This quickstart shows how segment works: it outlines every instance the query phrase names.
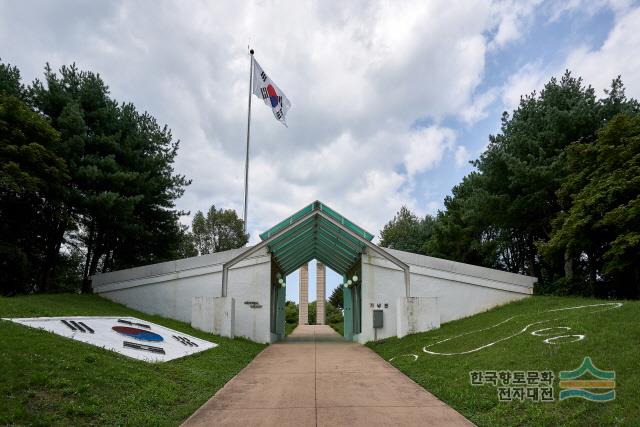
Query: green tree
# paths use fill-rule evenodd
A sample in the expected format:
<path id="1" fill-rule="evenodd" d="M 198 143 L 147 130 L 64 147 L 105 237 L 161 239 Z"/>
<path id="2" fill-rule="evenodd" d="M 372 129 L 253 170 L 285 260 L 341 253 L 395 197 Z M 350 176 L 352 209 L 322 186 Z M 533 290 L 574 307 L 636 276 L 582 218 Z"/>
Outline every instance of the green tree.
<path id="1" fill-rule="evenodd" d="M 19 99 L 24 99 L 25 89 L 23 84 L 22 84 L 20 72 L 18 68 L 9 64 L 0 63 L 0 93 L 7 95 L 13 96 Z"/>
<path id="2" fill-rule="evenodd" d="M 77 241 L 85 250 L 83 290 L 89 291 L 89 277 L 99 270 L 104 271 L 175 258 L 178 251 L 180 231 L 176 218 L 183 212 L 175 211 L 174 201 L 183 194 L 185 188 L 190 182 L 183 176 L 174 173 L 173 166 L 179 145 L 166 126 L 162 127 L 148 113 L 140 114 L 132 104 L 119 104 L 110 98 L 108 88 L 97 74 L 78 70 L 75 65 L 62 67 L 57 75 L 47 64 L 44 83 L 36 80 L 27 91 L 30 102 L 36 109 L 46 115 L 61 135 L 59 153 L 66 160 L 71 178 L 68 195 L 50 227 L 50 239 L 57 242 Z"/>
<path id="3" fill-rule="evenodd" d="M 394 217 L 391 221 L 386 224 L 380 234 L 381 239 L 380 244 L 381 246 L 404 251 L 421 254 L 425 254 L 425 243 L 430 239 L 433 229 L 434 219 L 429 214 L 422 219 L 420 219 L 409 210 L 406 206 L 402 206 L 398 213 Z"/>
<path id="4" fill-rule="evenodd" d="M 317 307 L 316 301 L 314 301 L 308 304 L 308 319 L 309 325 L 315 325 L 316 323 L 316 305 Z"/>
<path id="5" fill-rule="evenodd" d="M 445 210 L 439 211 L 435 221 L 431 238 L 425 245 L 425 252 L 433 256 L 478 265 L 482 265 L 497 268 L 495 244 L 490 237 L 493 230 L 490 226 L 490 212 L 484 213 L 480 210 L 491 208 L 482 201 L 486 194 L 481 185 L 482 176 L 476 172 L 472 172 L 453 188 L 451 196 L 446 196 L 444 202 Z"/>
<path id="6" fill-rule="evenodd" d="M 35 113 L 21 100 L 8 94 L 3 87 L 0 91 L 0 278 L 1 292 L 6 295 L 18 292 L 30 292 L 40 290 L 38 278 L 50 275 L 49 267 L 46 263 L 47 257 L 56 243 L 47 239 L 51 212 L 63 196 L 68 179 L 66 163 L 56 153 L 60 135 L 39 114 Z M 6 78 L 0 78 L 0 82 L 6 82 Z M 0 69 L 0 76 L 5 72 Z"/>
<path id="7" fill-rule="evenodd" d="M 326 324 L 333 324 L 343 322 L 343 314 L 340 308 L 339 308 L 334 305 L 329 301 L 325 302 L 325 306 Z"/>
<path id="8" fill-rule="evenodd" d="M 501 133 L 490 137 L 489 147 L 474 164 L 482 175 L 481 188 L 484 204 L 492 209 L 481 209 L 481 212 L 489 215 L 485 222 L 492 227 L 486 239 L 496 245 L 498 263 L 510 271 L 537 276 L 541 273 L 540 264 L 535 242 L 547 239 L 551 228 L 551 220 L 560 209 L 555 194 L 564 177 L 564 150 L 571 142 L 579 140 L 593 140 L 600 123 L 599 106 L 592 88 L 584 86 L 581 79 L 572 77 L 568 72 L 559 80 L 552 78 L 539 95 L 535 93 L 521 98 L 520 104 L 511 117 L 505 113 L 502 120 Z"/>
<path id="9" fill-rule="evenodd" d="M 328 302 L 332 304 L 332 306 L 336 307 L 340 309 L 344 309 L 343 294 L 343 287 L 341 286 L 337 286 L 332 292 L 328 300 Z"/>
<path id="10" fill-rule="evenodd" d="M 577 219 L 577 214 L 567 216 L 575 201 L 587 205 L 579 196 L 583 188 L 596 188 L 587 178 L 576 179 L 577 170 L 582 170 L 584 174 L 593 173 L 592 165 L 577 163 L 575 147 L 597 147 L 598 131 L 618 114 L 636 115 L 640 110 L 638 101 L 627 98 L 620 77 L 614 79 L 604 98 L 597 100 L 594 90 L 567 72 L 559 79 L 552 78 L 541 91 L 522 97 L 519 105 L 511 115 L 504 113 L 500 133 L 489 137 L 489 145 L 483 154 L 473 163 L 477 170 L 465 177 L 444 200 L 445 209 L 439 212 L 421 253 L 539 277 L 538 291 L 592 294 L 597 281 L 616 281 L 615 277 L 636 277 L 627 268 L 631 250 L 618 246 L 626 261 L 617 260 L 610 265 L 623 265 L 616 276 L 607 268 L 604 254 L 612 243 L 596 234 L 580 234 L 592 244 L 568 237 L 569 223 L 562 227 L 564 231 L 556 231 L 567 218 Z M 415 251 L 424 237 L 418 238 L 418 219 L 407 210 L 401 211 L 383 230 L 382 241 L 385 245 Z M 622 229 L 617 229 L 615 236 L 624 236 L 630 249 L 635 242 L 633 233 L 624 233 Z M 633 218 L 633 207 L 619 219 L 623 225 Z M 613 191 L 605 187 L 603 174 L 597 191 Z M 588 228 L 589 222 L 580 225 Z"/>
<path id="11" fill-rule="evenodd" d="M 620 78 L 614 80 L 606 98 L 597 100 L 593 89 L 567 72 L 558 80 L 553 78 L 539 94 L 534 93 L 521 99 L 520 104 L 511 117 L 504 115 L 500 134 L 490 137 L 489 147 L 474 164 L 482 176 L 481 187 L 481 199 L 488 208 L 479 210 L 489 226 L 484 230 L 483 240 L 495 244 L 497 265 L 510 271 L 534 275 L 545 281 L 553 280 L 563 273 L 539 257 L 537 242 L 549 240 L 552 227 L 552 221 L 561 210 L 557 192 L 567 176 L 566 148 L 576 141 L 591 145 L 595 140 L 598 129 L 620 111 L 637 111 L 638 105 L 635 100 L 626 100 Z"/>
<path id="12" fill-rule="evenodd" d="M 599 133 L 596 143 L 576 142 L 567 149 L 569 175 L 558 192 L 563 209 L 556 218 L 550 240 L 539 245 L 547 259 L 575 259 L 575 264 L 567 268 L 564 282 L 566 292 L 622 298 L 640 298 L 640 114 L 633 115 L 621 114 L 612 119 Z"/>
<path id="13" fill-rule="evenodd" d="M 194 257 L 198 255 L 198 251 L 194 243 L 194 238 L 193 233 L 190 232 L 188 226 L 182 224 L 178 224 L 179 235 L 178 236 L 178 242 L 177 257 L 181 259 L 183 258 Z"/>
<path id="14" fill-rule="evenodd" d="M 295 302 L 291 301 L 286 301 L 285 306 L 285 319 L 286 323 L 294 324 L 298 324 L 298 319 L 299 314 L 298 311 L 298 307 Z"/>
<path id="15" fill-rule="evenodd" d="M 478 170 L 465 178 L 462 183 L 454 188 L 453 195 L 445 199 L 445 211 L 439 214 L 432 238 L 427 247 L 427 252 L 436 256 L 537 276 L 542 284 L 553 282 L 565 273 L 556 263 L 540 256 L 537 245 L 548 240 L 552 231 L 552 221 L 562 209 L 557 194 L 568 173 L 566 149 L 575 141 L 591 145 L 595 141 L 597 130 L 615 114 L 621 111 L 638 111 L 637 101 L 626 99 L 620 78 L 614 79 L 605 99 L 597 100 L 593 89 L 568 72 L 560 79 L 552 79 L 539 94 L 535 92 L 522 98 L 518 107 L 511 116 L 504 112 L 500 134 L 490 137 L 490 143 L 487 149 L 474 164 Z"/>
<path id="16" fill-rule="evenodd" d="M 248 241 L 249 235 L 244 233 L 244 224 L 235 211 L 230 209 L 225 210 L 216 208 L 213 204 L 205 216 L 201 211 L 197 211 L 192 221 L 193 242 L 200 255 L 208 254 L 243 247 Z"/>

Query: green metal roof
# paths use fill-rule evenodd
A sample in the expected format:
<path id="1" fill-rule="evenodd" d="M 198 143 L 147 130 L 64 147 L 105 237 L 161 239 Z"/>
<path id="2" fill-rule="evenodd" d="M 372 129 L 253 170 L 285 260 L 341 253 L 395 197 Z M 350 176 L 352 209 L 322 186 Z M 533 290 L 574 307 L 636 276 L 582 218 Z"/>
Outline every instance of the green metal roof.
<path id="1" fill-rule="evenodd" d="M 364 242 L 320 215 L 313 215 L 313 211 L 322 212 L 350 231 L 367 241 L 371 241 L 374 236 L 347 219 L 323 203 L 316 201 L 307 206 L 260 235 L 263 241 L 267 240 L 280 231 L 294 224 L 297 224 L 267 244 L 276 261 L 287 275 L 311 260 L 316 259 L 340 274 L 346 274 L 359 259 L 366 246 Z"/>

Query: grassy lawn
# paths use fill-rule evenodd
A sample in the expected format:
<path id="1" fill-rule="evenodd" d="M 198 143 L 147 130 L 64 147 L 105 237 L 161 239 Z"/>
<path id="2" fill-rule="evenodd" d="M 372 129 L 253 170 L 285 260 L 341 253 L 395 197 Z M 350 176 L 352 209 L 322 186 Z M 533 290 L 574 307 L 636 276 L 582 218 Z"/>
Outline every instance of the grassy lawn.
<path id="1" fill-rule="evenodd" d="M 46 332 L 26 327 L 6 321 L 0 321 L 0 359 L 2 363 L 0 378 L 0 425 L 178 425 L 252 360 L 266 346 L 241 339 L 228 339 L 197 331 L 185 323 L 143 314 L 93 295 L 58 294 L 5 298 L 0 298 L 0 317 L 21 317 L 89 315 L 135 316 L 219 344 L 216 348 L 177 360 L 155 364 L 134 360 L 115 353 Z"/>
<path id="2" fill-rule="evenodd" d="M 596 312 L 608 306 L 545 312 L 554 309 L 612 302 L 592 299 L 549 297 L 533 297 L 497 308 L 478 315 L 444 324 L 439 329 L 398 339 L 394 338 L 368 345 L 387 360 L 397 356 L 391 363 L 418 383 L 480 426 L 507 425 L 573 425 L 578 426 L 621 425 L 640 426 L 640 302 L 622 301 L 623 307 Z M 555 402 L 544 403 L 528 401 L 499 402 L 497 388 L 492 385 L 470 386 L 470 374 L 472 370 L 553 371 Z M 603 370 L 616 372 L 616 399 L 606 403 L 597 403 L 575 398 L 559 401 L 558 372 L 574 370 L 581 364 L 585 356 L 590 356 L 595 366 Z M 542 341 L 552 336 L 578 334 L 586 336 L 582 340 L 557 344 L 547 344 Z M 442 340 L 495 325 L 515 315 L 511 320 L 495 327 L 436 344 Z M 534 336 L 529 332 L 552 327 L 564 327 L 572 329 L 556 329 L 538 332 L 547 336 Z M 515 336 L 474 352 L 469 351 L 515 334 Z M 439 353 L 470 353 L 449 355 L 427 354 L 422 350 L 426 345 L 428 351 Z M 516 334 L 529 324 L 538 321 L 524 332 Z"/>
<path id="3" fill-rule="evenodd" d="M 298 325 L 297 323 L 285 323 L 285 336 L 289 336 Z"/>
<path id="4" fill-rule="evenodd" d="M 340 322 L 338 323 L 329 323 L 329 327 L 330 326 L 337 332 L 341 335 L 343 336 L 344 334 L 344 322 Z"/>

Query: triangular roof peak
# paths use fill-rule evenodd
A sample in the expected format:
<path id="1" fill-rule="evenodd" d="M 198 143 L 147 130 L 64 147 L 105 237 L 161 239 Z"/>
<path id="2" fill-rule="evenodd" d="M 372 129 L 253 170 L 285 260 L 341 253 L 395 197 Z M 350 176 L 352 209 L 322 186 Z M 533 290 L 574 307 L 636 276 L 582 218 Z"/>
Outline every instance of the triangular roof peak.
<path id="1" fill-rule="evenodd" d="M 323 212 L 337 221 L 344 226 L 368 241 L 372 241 L 374 235 L 365 230 L 319 200 L 316 200 L 295 213 L 259 235 L 262 241 L 269 239 L 273 235 L 284 228 L 294 223 L 301 218 L 315 211 L 319 212 Z"/>
<path id="2" fill-rule="evenodd" d="M 285 274 L 289 274 L 313 259 L 319 260 L 338 273 L 344 275 L 356 267 L 362 255 L 367 248 L 385 258 L 403 270 L 404 274 L 406 295 L 410 297 L 410 277 L 409 266 L 372 242 L 374 236 L 323 203 L 317 200 L 260 234 L 261 242 L 226 262 L 223 266 L 222 296 L 227 296 L 228 270 L 239 262 L 266 247 L 271 254 L 273 260 Z"/>

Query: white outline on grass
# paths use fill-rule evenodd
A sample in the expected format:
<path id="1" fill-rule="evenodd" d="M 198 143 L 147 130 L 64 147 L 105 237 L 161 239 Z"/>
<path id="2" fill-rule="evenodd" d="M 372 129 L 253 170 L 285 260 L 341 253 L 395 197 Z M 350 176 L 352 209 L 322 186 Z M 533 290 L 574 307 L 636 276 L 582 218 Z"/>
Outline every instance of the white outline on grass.
<path id="1" fill-rule="evenodd" d="M 389 358 L 389 363 L 390 362 L 398 358 L 403 357 L 411 357 L 415 358 L 413 360 L 414 362 L 417 361 L 419 356 L 415 354 L 402 354 L 404 355 L 395 356 L 390 359 Z"/>
<path id="2" fill-rule="evenodd" d="M 505 341 L 526 332 L 528 328 L 534 325 L 555 320 L 560 320 L 560 318 L 551 319 L 534 322 L 527 325 L 521 330 L 516 333 L 473 349 L 461 352 L 445 353 L 431 351 L 427 349 L 436 345 L 471 334 L 488 330 L 494 328 L 523 315 L 516 315 L 489 327 L 468 332 L 439 341 L 423 347 L 423 352 L 429 354 L 447 356 L 460 355 L 473 353 L 492 346 L 500 342 Z M 605 303 L 568 307 L 546 310 L 541 313 L 544 313 L 571 310 L 594 307 L 608 307 L 601 310 L 596 310 L 589 313 L 595 313 L 610 310 L 622 307 L 623 303 L 615 302 L 617 303 Z M 542 341 L 550 345 L 549 338 L 549 339 Z M 576 341 L 584 339 L 584 335 L 582 338 Z"/>
<path id="3" fill-rule="evenodd" d="M 543 343 L 553 345 L 558 345 L 562 344 L 575 342 L 583 340 L 585 337 L 585 335 L 576 334 L 574 335 L 562 335 L 548 338 L 544 340 L 543 339 Z M 571 337 L 575 337 L 577 338 L 570 341 L 566 341 L 559 343 L 555 343 L 554 340 L 562 338 L 569 338 Z"/>
<path id="4" fill-rule="evenodd" d="M 567 331 L 571 330 L 571 328 L 566 326 L 557 326 L 553 327 L 545 328 L 534 331 L 531 332 L 531 335 L 536 336 L 541 336 L 541 337 L 554 335 L 557 333 L 556 332 L 541 334 L 540 332 L 557 329 L 563 329 Z"/>
<path id="5" fill-rule="evenodd" d="M 427 346 L 423 347 L 423 352 L 428 354 L 449 356 L 452 355 L 458 355 L 467 354 L 479 351 L 483 349 L 494 345 L 498 343 L 512 338 L 526 332 L 528 328 L 534 325 L 550 321 L 551 320 L 542 320 L 527 325 L 521 330 L 516 333 L 493 342 L 484 345 L 468 351 L 451 353 L 447 353 L 433 352 L 426 349 L 428 348 L 441 343 L 457 338 L 461 336 L 466 335 L 473 333 L 483 331 L 481 330 L 473 331 L 443 340 L 437 342 Z M 492 326 L 494 327 L 499 325 L 499 324 Z M 492 327 L 484 329 L 490 329 Z M 507 320 L 511 320 L 511 318 Z"/>

